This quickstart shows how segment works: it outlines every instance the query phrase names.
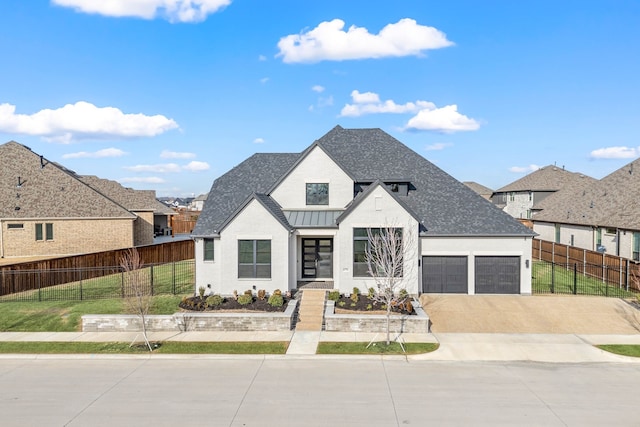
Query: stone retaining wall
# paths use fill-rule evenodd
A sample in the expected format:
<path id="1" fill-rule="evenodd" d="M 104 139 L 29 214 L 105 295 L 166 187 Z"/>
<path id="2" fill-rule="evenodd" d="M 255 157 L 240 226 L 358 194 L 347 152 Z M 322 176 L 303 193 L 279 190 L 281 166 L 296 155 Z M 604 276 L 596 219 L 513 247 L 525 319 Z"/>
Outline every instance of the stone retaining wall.
<path id="1" fill-rule="evenodd" d="M 386 332 L 386 315 L 368 314 L 335 314 L 335 301 L 327 300 L 325 308 L 325 330 L 330 331 L 353 332 Z M 390 322 L 390 332 L 416 333 L 428 333 L 430 329 L 429 318 L 417 301 L 413 300 L 412 302 L 416 315 L 392 315 Z"/>
<path id="2" fill-rule="evenodd" d="M 182 312 L 171 315 L 147 315 L 147 331 L 154 331 L 287 331 L 292 329 L 293 317 L 298 301 L 291 299 L 284 313 L 252 313 L 246 312 L 238 313 L 210 312 Z M 106 315 L 82 315 L 82 331 L 87 332 L 137 332 L 142 330 L 139 317 L 135 315 Z"/>

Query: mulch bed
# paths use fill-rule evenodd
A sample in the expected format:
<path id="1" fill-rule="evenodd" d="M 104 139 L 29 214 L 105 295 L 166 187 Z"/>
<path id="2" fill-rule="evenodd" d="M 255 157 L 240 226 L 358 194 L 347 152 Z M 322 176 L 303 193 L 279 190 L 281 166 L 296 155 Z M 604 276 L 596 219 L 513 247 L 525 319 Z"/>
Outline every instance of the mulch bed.
<path id="1" fill-rule="evenodd" d="M 239 304 L 238 301 L 231 297 L 226 297 L 223 299 L 223 303 L 217 306 L 211 306 L 206 303 L 206 297 L 195 296 L 194 297 L 185 298 L 179 305 L 180 308 L 190 311 L 198 311 L 202 312 L 207 311 L 245 311 L 268 312 L 284 312 L 287 306 L 288 302 L 291 298 L 284 296 L 283 297 L 284 302 L 282 307 L 276 307 L 268 304 L 267 299 L 261 300 L 255 297 L 251 303 L 244 305 Z"/>
<path id="2" fill-rule="evenodd" d="M 349 297 L 340 294 L 340 298 L 336 301 L 335 308 L 342 310 L 358 312 L 376 312 L 377 315 L 381 311 L 386 312 L 386 308 L 383 308 L 383 304 L 369 299 L 367 295 L 359 295 L 357 303 L 355 302 Z M 409 315 L 415 315 L 415 312 L 412 308 L 410 312 L 406 310 L 404 303 L 401 307 L 392 307 L 392 313 L 395 313 Z M 406 303 L 410 304 L 410 299 L 408 299 Z"/>

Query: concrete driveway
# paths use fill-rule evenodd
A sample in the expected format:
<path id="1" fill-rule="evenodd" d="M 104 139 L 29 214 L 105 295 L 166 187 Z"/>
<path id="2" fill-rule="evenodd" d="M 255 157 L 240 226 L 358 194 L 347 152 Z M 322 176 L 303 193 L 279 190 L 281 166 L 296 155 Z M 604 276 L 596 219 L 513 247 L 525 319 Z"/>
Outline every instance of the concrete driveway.
<path id="1" fill-rule="evenodd" d="M 640 311 L 628 302 L 620 299 L 588 296 L 548 296 L 486 295 L 423 294 L 419 300 L 432 321 L 432 333 L 491 333 L 590 334 L 640 334 Z"/>

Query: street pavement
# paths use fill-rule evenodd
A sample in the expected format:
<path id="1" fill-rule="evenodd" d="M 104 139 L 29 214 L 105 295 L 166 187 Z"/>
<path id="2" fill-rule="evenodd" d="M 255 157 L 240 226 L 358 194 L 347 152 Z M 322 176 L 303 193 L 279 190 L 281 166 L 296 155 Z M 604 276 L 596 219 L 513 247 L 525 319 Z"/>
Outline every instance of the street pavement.
<path id="1" fill-rule="evenodd" d="M 637 365 L 616 363 L 465 362 L 403 360 L 378 357 L 342 357 L 333 359 L 293 356 L 156 358 L 117 357 L 103 358 L 76 358 L 65 356 L 41 356 L 37 358 L 0 358 L 0 414 L 2 426 L 279 426 L 374 426 L 437 425 L 509 426 L 516 425 L 547 426 L 638 426 L 637 399 L 640 370 Z"/>

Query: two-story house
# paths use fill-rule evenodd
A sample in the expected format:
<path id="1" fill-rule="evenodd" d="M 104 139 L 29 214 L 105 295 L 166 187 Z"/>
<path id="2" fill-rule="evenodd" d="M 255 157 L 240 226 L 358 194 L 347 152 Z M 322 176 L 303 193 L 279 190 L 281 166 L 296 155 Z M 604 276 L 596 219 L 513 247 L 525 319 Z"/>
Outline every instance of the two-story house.
<path id="1" fill-rule="evenodd" d="M 337 126 L 301 153 L 255 154 L 214 181 L 193 233 L 196 244 L 196 290 L 203 286 L 210 293 L 230 294 L 235 290 L 293 290 L 301 283 L 322 281 L 344 292 L 351 292 L 353 286 L 365 291 L 375 283 L 367 273 L 366 254 L 370 247 L 367 231 L 391 226 L 402 231 L 404 249 L 402 284 L 412 295 L 423 292 L 482 293 L 531 293 L 531 241 L 533 232 L 391 136 L 379 129 L 347 129 Z"/>
<path id="2" fill-rule="evenodd" d="M 534 229 L 542 239 L 628 258 L 640 262 L 640 159 L 637 159 L 597 181 L 593 180 L 588 186 L 569 187 L 546 199 L 541 205 L 541 211 L 533 216 Z"/>
<path id="3" fill-rule="evenodd" d="M 554 165 L 550 165 L 541 168 L 495 191 L 491 197 L 491 201 L 516 219 L 531 219 L 539 209 L 538 204 L 552 194 L 566 187 L 570 187 L 588 185 L 596 180 L 583 174 L 571 172 Z"/>

